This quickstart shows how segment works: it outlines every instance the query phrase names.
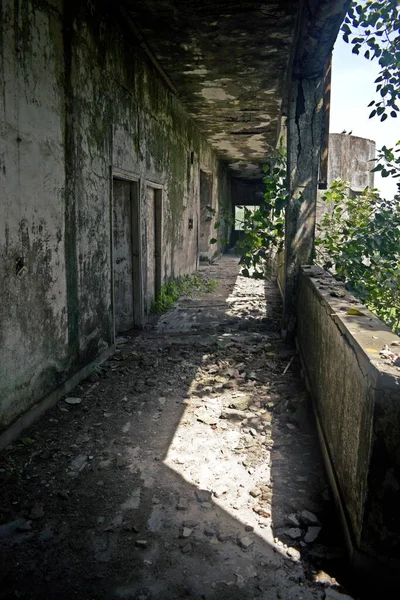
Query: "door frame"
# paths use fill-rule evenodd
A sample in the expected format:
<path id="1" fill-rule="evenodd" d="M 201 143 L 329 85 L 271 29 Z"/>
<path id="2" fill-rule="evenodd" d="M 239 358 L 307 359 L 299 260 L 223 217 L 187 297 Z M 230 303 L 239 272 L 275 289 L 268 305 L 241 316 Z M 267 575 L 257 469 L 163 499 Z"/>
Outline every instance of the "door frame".
<path id="1" fill-rule="evenodd" d="M 155 261 L 155 298 L 160 293 L 163 281 L 162 262 L 163 234 L 163 205 L 164 185 L 150 180 L 145 180 L 146 196 L 147 199 L 147 187 L 154 189 L 154 215 L 155 237 L 155 253 L 154 257 Z"/>
<path id="2" fill-rule="evenodd" d="M 143 281 L 142 248 L 142 229 L 141 216 L 142 212 L 141 191 L 141 177 L 136 173 L 117 168 L 111 167 L 110 204 L 110 228 L 111 250 L 111 300 L 114 344 L 116 339 L 115 316 L 115 296 L 114 273 L 114 199 L 113 195 L 114 191 L 114 180 L 121 180 L 130 183 L 131 219 L 132 247 L 133 310 L 134 324 L 134 328 L 142 328 L 144 324 Z"/>
<path id="3" fill-rule="evenodd" d="M 202 254 L 200 250 L 202 227 L 202 222 L 201 217 L 202 213 L 201 192 L 201 176 L 202 172 L 207 176 L 209 180 L 210 198 L 210 205 L 214 210 L 214 174 L 212 170 L 208 167 L 204 165 L 200 164 L 199 167 L 199 173 L 198 212 L 197 244 L 197 266 L 199 265 L 199 261 Z M 211 230 L 212 224 L 211 221 L 208 234 L 211 234 L 212 228 Z M 207 252 L 211 251 L 210 250 L 210 246 L 209 244 Z"/>

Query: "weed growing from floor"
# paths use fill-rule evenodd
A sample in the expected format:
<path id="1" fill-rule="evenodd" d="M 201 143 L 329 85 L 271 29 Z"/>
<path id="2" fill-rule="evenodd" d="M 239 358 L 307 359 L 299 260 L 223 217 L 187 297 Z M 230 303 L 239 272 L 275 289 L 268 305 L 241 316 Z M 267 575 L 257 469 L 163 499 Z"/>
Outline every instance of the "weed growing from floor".
<path id="1" fill-rule="evenodd" d="M 183 296 L 192 296 L 197 292 L 206 293 L 210 293 L 216 289 L 216 281 L 214 280 L 206 279 L 199 275 L 187 275 L 173 280 L 161 287 L 161 290 L 152 306 L 151 313 L 162 313 L 172 308 L 176 301 Z"/>

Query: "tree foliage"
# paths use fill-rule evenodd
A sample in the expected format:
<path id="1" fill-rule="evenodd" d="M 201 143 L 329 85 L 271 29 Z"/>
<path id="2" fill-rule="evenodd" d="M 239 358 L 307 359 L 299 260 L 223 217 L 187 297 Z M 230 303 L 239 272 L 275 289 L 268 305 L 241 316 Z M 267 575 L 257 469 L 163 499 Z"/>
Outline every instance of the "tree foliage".
<path id="1" fill-rule="evenodd" d="M 378 62 L 380 69 L 375 82 L 376 86 L 377 98 L 372 100 L 368 106 L 372 108 L 370 118 L 378 118 L 383 122 L 389 117 L 397 119 L 399 112 L 400 80 L 400 4 L 399 0 L 368 0 L 364 2 L 353 2 L 342 27 L 343 38 L 345 42 L 353 44 L 352 52 L 356 54 L 362 53 L 366 59 Z M 373 171 L 378 172 L 384 177 L 400 177 L 400 141 L 395 148 L 382 147 L 378 152 L 378 162 Z M 400 181 L 397 185 L 400 193 Z"/>
<path id="2" fill-rule="evenodd" d="M 366 59 L 379 61 L 380 71 L 375 81 L 378 98 L 371 101 L 369 106 L 373 107 L 370 117 L 378 116 L 382 122 L 390 116 L 396 119 L 399 112 L 398 99 L 400 87 L 400 5 L 398 0 L 368 0 L 364 2 L 353 2 L 342 27 L 343 40 L 353 45 L 352 52 L 356 54 L 363 53 Z"/>
<path id="3" fill-rule="evenodd" d="M 381 200 L 376 189 L 365 189 L 361 195 L 355 196 L 349 192 L 348 183 L 337 179 L 323 198 L 328 206 L 328 211 L 318 226 L 319 236 L 316 241 L 317 262 L 326 269 L 332 271 L 336 277 L 345 282 L 347 288 L 353 293 L 396 332 L 400 333 L 400 203 L 396 200 Z"/>
<path id="4" fill-rule="evenodd" d="M 265 278 L 265 262 L 275 253 L 282 248 L 284 242 L 285 222 L 284 212 L 288 202 L 289 195 L 285 185 L 286 175 L 286 153 L 282 146 L 278 149 L 270 149 L 266 162 L 263 167 L 264 175 L 263 179 L 264 187 L 264 200 L 257 210 L 251 212 L 244 207 L 243 237 L 238 244 L 238 251 L 240 255 L 240 263 L 243 267 L 242 274 L 248 277 L 251 273 L 254 278 Z"/>
<path id="5" fill-rule="evenodd" d="M 237 244 L 236 249 L 240 257 L 241 273 L 245 276 L 251 276 L 257 279 L 264 279 L 266 273 L 265 269 L 266 261 L 279 250 L 283 247 L 285 228 L 285 209 L 288 203 L 289 195 L 285 184 L 286 178 L 286 153 L 282 144 L 278 149 L 270 147 L 263 169 L 264 174 L 263 178 L 264 188 L 263 200 L 255 211 L 251 211 L 245 206 L 241 207 L 244 211 L 243 221 L 241 222 L 242 236 Z M 224 229 L 235 225 L 235 218 L 221 206 L 219 212 L 219 220 L 214 224 L 215 229 Z M 209 219 L 211 220 L 217 211 L 208 205 Z M 217 238 L 211 238 L 210 243 L 217 243 Z"/>

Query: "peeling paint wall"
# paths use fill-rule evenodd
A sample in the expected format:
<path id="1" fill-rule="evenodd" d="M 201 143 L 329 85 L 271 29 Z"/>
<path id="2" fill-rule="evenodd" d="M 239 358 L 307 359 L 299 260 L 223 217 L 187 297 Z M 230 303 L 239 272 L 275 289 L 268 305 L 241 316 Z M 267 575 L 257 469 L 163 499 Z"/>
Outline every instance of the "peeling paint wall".
<path id="1" fill-rule="evenodd" d="M 194 271 L 198 260 L 199 178 L 200 163 L 212 172 L 217 197 L 226 188 L 227 174 L 184 110 L 136 45 L 134 37 L 109 2 L 86 3 L 75 0 L 4 0 L 0 6 L 0 224 L 0 429 L 53 390 L 113 343 L 111 206 L 112 190 L 112 168 L 139 178 L 142 222 L 146 213 L 146 187 L 154 183 L 162 186 L 163 230 L 162 280 Z M 141 228 L 143 262 L 147 260 L 146 226 Z M 189 230 L 188 219 L 193 219 L 194 227 Z"/>

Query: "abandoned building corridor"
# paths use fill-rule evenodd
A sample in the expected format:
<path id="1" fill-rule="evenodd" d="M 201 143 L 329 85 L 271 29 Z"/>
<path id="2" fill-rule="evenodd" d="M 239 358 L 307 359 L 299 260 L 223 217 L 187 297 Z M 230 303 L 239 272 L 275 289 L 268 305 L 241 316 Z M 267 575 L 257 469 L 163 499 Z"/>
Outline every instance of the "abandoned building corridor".
<path id="1" fill-rule="evenodd" d="M 294 347 L 284 344 L 279 335 L 280 299 L 274 283 L 241 278 L 237 258 L 227 255 L 214 264 L 201 264 L 201 274 L 218 282 L 214 292 L 184 299 L 141 332 L 118 338 L 116 354 L 1 454 L 0 475 L 2 494 L 0 535 L 1 569 L 0 598 L 175 600 L 186 598 L 214 600 L 349 599 L 333 579 L 343 554 L 307 397 Z"/>

